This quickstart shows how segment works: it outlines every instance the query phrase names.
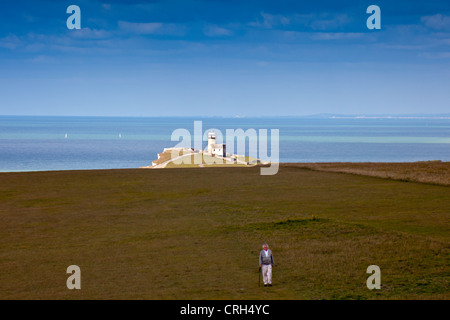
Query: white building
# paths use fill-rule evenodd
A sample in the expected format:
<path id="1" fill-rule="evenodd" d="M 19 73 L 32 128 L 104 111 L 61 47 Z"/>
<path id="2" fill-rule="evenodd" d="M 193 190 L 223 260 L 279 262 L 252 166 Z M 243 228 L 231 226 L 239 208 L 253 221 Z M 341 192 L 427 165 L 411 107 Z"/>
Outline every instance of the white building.
<path id="1" fill-rule="evenodd" d="M 216 134 L 213 132 L 209 132 L 208 135 L 208 144 L 207 153 L 212 155 L 213 156 L 226 157 L 226 144 L 217 144 L 216 141 Z"/>

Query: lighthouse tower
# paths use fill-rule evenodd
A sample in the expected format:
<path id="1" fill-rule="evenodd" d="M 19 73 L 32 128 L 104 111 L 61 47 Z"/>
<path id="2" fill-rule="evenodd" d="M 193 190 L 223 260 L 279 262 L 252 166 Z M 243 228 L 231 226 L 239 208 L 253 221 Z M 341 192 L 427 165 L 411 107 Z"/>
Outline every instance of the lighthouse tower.
<path id="1" fill-rule="evenodd" d="M 215 132 L 212 131 L 208 133 L 208 147 L 207 152 L 210 154 L 212 154 L 213 146 L 214 145 L 216 144 L 216 136 Z"/>
<path id="2" fill-rule="evenodd" d="M 208 133 L 208 148 L 207 153 L 213 156 L 218 157 L 226 157 L 226 145 L 224 144 L 217 144 L 216 141 L 216 136 L 215 132 L 212 132 L 212 131 Z"/>

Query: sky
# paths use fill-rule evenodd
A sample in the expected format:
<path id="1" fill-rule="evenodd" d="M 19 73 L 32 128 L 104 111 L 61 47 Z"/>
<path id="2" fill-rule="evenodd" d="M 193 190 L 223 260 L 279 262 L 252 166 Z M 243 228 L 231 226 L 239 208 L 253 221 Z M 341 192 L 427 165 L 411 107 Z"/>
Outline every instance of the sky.
<path id="1" fill-rule="evenodd" d="M 79 0 L 17 1 L 0 2 L 0 115 L 147 116 L 300 116 L 325 113 L 344 114 L 425 114 L 450 113 L 450 1 L 349 1 L 217 0 L 129 1 L 115 0 L 93 1 Z M 66 22 L 70 15 L 66 11 L 70 5 L 78 5 L 81 11 L 81 29 L 68 30 Z M 365 12 L 370 5 L 378 5 L 381 11 L 381 29 L 367 29 L 366 21 L 372 15 Z"/>

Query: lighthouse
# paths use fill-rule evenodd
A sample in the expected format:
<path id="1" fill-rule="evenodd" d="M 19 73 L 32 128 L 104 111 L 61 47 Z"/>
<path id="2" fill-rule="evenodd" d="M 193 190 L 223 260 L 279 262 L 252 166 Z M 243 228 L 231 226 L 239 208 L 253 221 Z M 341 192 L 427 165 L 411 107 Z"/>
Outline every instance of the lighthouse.
<path id="1" fill-rule="evenodd" d="M 215 132 L 212 131 L 208 133 L 208 149 L 207 149 L 209 154 L 212 154 L 213 145 L 216 144 L 216 136 Z"/>
<path id="2" fill-rule="evenodd" d="M 216 136 L 215 132 L 212 131 L 208 133 L 208 144 L 207 153 L 212 155 L 213 156 L 225 157 L 226 155 L 226 145 L 224 144 L 216 144 Z"/>

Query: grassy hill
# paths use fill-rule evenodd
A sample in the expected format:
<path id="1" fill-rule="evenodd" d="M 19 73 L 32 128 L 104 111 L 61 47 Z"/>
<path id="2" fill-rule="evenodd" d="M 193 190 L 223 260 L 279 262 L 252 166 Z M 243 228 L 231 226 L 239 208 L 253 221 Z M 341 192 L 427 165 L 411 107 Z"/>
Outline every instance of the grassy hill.
<path id="1" fill-rule="evenodd" d="M 261 176 L 259 167 L 207 168 L 182 168 L 158 170 L 105 170 L 15 173 L 0 173 L 0 299 L 449 299 L 450 254 L 450 187 L 331 172 L 314 171 L 292 165 L 283 165 L 275 176 Z M 274 286 L 270 288 L 258 287 L 258 254 L 264 241 L 268 243 L 273 251 L 276 265 L 273 271 Z M 373 263 L 381 268 L 382 290 L 369 290 L 366 286 L 366 268 Z M 81 268 L 82 290 L 68 290 L 66 268 L 74 264 Z"/>
<path id="2" fill-rule="evenodd" d="M 334 163 L 293 163 L 288 165 L 314 170 L 347 173 L 362 175 L 372 176 L 397 180 L 429 183 L 450 186 L 450 162 L 444 162 L 438 160 L 434 161 L 424 161 L 401 163 L 384 163 L 370 162 L 350 163 L 346 162 Z"/>

